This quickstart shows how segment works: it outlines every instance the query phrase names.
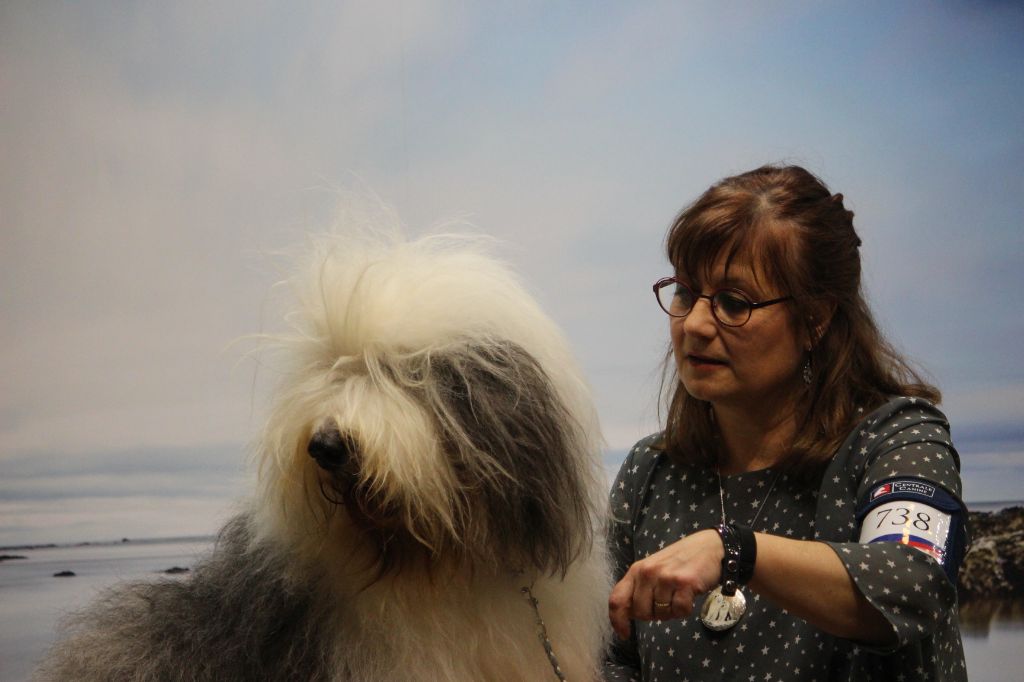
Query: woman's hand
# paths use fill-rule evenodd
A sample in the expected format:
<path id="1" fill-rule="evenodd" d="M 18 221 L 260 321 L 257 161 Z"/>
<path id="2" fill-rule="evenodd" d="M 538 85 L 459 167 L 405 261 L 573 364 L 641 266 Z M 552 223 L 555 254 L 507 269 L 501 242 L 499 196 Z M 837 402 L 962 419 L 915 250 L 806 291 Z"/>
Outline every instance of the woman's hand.
<path id="1" fill-rule="evenodd" d="M 717 531 L 708 529 L 689 535 L 648 557 L 634 563 L 613 589 L 609 601 L 609 615 L 613 629 L 622 640 L 628 639 L 630 632 L 630 620 L 664 620 L 687 617 L 692 613 L 696 596 L 707 592 L 719 583 L 721 571 L 721 561 L 724 555 L 723 544 Z"/>

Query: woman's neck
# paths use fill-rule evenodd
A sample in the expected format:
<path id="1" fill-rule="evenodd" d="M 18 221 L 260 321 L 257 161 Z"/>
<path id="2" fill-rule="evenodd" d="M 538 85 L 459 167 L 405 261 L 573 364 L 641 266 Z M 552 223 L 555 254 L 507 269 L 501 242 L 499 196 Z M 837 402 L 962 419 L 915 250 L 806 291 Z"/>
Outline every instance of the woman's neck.
<path id="1" fill-rule="evenodd" d="M 716 405 L 713 408 L 722 448 L 719 465 L 722 475 L 730 475 L 767 468 L 776 464 L 783 456 L 792 441 L 796 428 L 795 414 L 793 410 L 767 407 L 760 409 L 737 409 Z"/>

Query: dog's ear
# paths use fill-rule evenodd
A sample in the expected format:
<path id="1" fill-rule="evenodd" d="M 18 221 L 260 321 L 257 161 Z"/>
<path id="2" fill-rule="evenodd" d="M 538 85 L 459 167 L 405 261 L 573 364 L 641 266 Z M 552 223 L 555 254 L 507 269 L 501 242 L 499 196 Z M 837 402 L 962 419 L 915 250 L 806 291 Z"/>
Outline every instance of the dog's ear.
<path id="1" fill-rule="evenodd" d="M 582 549 L 591 542 L 591 511 L 584 472 L 580 472 L 581 454 L 572 450 L 581 447 L 577 424 L 558 397 L 540 364 L 517 344 L 504 343 L 481 347 L 472 346 L 431 359 L 429 372 L 438 421 L 466 495 L 477 499 L 466 500 L 470 513 L 466 515 L 466 544 L 479 537 L 489 552 L 498 546 L 509 553 L 502 558 L 509 568 L 564 573 Z M 487 511 L 482 515 L 472 513 L 482 505 Z"/>

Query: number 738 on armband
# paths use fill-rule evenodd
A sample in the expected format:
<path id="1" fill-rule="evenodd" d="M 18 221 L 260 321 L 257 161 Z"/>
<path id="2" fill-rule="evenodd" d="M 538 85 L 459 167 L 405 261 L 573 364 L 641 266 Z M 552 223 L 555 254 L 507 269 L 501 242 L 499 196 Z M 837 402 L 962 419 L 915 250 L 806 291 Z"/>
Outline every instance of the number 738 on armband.
<path id="1" fill-rule="evenodd" d="M 943 489 L 926 481 L 918 479 L 901 478 L 887 480 L 872 487 L 867 499 L 858 506 L 857 519 L 860 524 L 859 543 L 893 542 L 911 546 L 933 557 L 954 581 L 962 558 L 966 535 L 963 524 L 964 512 L 959 501 Z"/>

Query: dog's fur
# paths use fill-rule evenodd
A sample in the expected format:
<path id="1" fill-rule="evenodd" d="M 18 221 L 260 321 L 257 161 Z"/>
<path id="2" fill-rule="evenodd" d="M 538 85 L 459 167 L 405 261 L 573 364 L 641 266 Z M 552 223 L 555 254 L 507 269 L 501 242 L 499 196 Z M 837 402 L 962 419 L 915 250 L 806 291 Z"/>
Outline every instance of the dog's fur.
<path id="1" fill-rule="evenodd" d="M 73 620 L 38 672 L 40 680 L 350 680 L 544 681 L 557 679 L 538 633 L 537 615 L 520 588 L 531 587 L 558 663 L 569 681 L 595 680 L 606 636 L 608 576 L 600 535 L 602 489 L 596 418 L 586 389 L 561 335 L 506 267 L 489 256 L 475 239 L 435 236 L 415 240 L 366 233 L 316 237 L 308 263 L 292 282 L 299 304 L 289 319 L 294 332 L 278 340 L 289 362 L 259 442 L 260 484 L 244 512 L 224 528 L 214 551 L 187 579 L 120 586 Z"/>

